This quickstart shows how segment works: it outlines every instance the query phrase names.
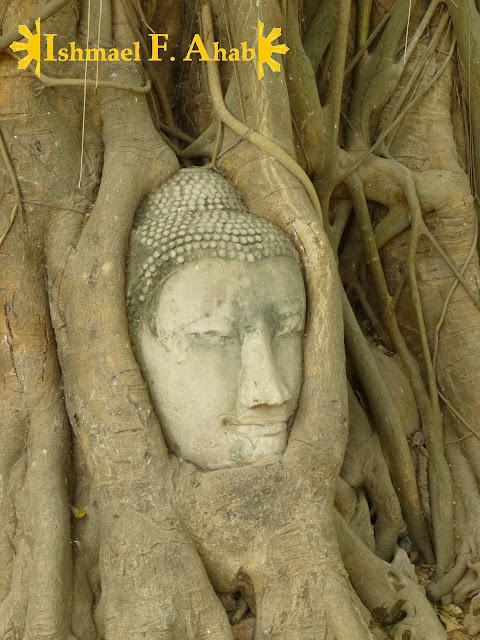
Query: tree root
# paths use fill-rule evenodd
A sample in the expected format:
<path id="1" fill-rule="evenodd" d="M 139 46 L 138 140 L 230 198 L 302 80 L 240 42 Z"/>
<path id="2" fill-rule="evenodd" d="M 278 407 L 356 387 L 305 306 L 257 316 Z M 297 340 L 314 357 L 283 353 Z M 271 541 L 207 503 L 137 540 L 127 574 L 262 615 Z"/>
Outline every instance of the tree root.
<path id="1" fill-rule="evenodd" d="M 446 450 L 454 481 L 456 517 L 456 538 L 461 542 L 455 564 L 442 578 L 428 585 L 427 591 L 431 599 L 435 601 L 443 600 L 449 602 L 453 601 L 457 604 L 463 604 L 480 590 L 480 540 L 478 536 L 478 521 L 480 517 L 480 499 L 478 495 L 477 482 L 471 465 L 461 449 L 461 444 L 452 442 Z M 446 431 L 446 440 L 452 440 L 453 436 L 452 428 L 447 426 Z"/>
<path id="2" fill-rule="evenodd" d="M 374 548 L 377 555 L 387 561 L 392 558 L 402 524 L 401 509 L 390 476 L 377 434 L 373 430 L 364 411 L 351 387 L 349 385 L 349 436 L 341 476 L 349 486 L 359 491 L 364 487 L 376 514 Z M 366 515 L 367 521 L 363 524 L 362 529 L 371 528 L 369 510 Z M 336 504 L 339 509 L 340 496 L 337 490 Z"/>
<path id="3" fill-rule="evenodd" d="M 391 627 L 390 635 L 397 640 L 447 640 L 447 635 L 426 597 L 424 590 L 394 564 L 387 564 L 371 552 L 351 530 L 339 515 L 336 521 L 341 553 L 351 581 L 359 597 L 377 621 L 384 626 Z"/>
<path id="4" fill-rule="evenodd" d="M 469 610 L 467 614 L 464 619 L 464 623 L 465 627 L 471 636 L 477 635 L 480 631 L 480 594 L 478 593 L 471 599 Z"/>
<path id="5" fill-rule="evenodd" d="M 38 10 L 34 14 L 20 20 L 20 24 L 25 24 L 29 29 L 33 29 L 35 26 L 35 20 L 38 18 L 44 20 L 52 16 L 69 3 L 70 0 L 52 0 Z M 18 37 L 18 28 L 15 27 L 10 29 L 1 36 L 0 41 L 0 52 L 2 52 L 10 46 Z"/>
<path id="6" fill-rule="evenodd" d="M 9 519 L 14 518 L 14 527 L 9 536 L 13 555 L 11 562 L 9 592 L 0 604 L 0 638 L 6 638 L 14 640 L 20 640 L 23 636 L 26 620 L 28 598 L 27 583 L 29 564 L 29 552 L 17 518 L 18 500 L 23 490 L 27 466 L 26 461 L 26 455 L 23 455 L 13 467 L 8 484 L 7 499 L 2 506 L 3 516 L 7 509 L 11 512 Z"/>
<path id="7" fill-rule="evenodd" d="M 345 294 L 343 300 L 346 344 L 368 399 L 378 430 L 382 445 L 399 498 L 403 515 L 407 523 L 410 536 L 428 561 L 433 561 L 433 553 L 431 547 L 429 534 L 421 507 L 413 465 L 404 430 L 395 406 L 385 384 L 366 339 L 363 335 Z"/>

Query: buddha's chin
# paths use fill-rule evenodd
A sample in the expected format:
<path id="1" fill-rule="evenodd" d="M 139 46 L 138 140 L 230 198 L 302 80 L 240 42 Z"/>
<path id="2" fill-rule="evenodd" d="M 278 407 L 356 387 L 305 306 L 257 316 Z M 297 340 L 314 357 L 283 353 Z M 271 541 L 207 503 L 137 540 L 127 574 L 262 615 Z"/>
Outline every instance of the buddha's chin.
<path id="1" fill-rule="evenodd" d="M 229 460 L 224 463 L 223 467 L 235 467 L 259 464 L 264 464 L 274 460 L 285 452 L 287 444 L 288 436 L 286 425 L 284 429 L 268 435 L 259 435 L 255 437 L 239 437 L 230 451 Z"/>
<path id="2" fill-rule="evenodd" d="M 258 429 L 254 429 L 247 435 L 236 432 L 234 436 L 231 430 L 229 436 L 215 447 L 214 445 L 202 452 L 204 455 L 199 455 L 198 451 L 184 451 L 174 450 L 178 457 L 182 460 L 192 463 L 199 468 L 208 471 L 255 465 L 269 464 L 276 461 L 286 450 L 288 438 L 287 423 L 278 424 L 274 430 L 271 425 L 266 426 L 258 425 Z"/>

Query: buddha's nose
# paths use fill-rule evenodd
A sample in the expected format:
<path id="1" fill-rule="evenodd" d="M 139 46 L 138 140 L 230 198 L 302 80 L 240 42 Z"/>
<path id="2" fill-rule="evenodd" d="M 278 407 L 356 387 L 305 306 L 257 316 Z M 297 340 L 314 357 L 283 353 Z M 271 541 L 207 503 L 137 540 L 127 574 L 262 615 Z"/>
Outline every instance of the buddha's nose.
<path id="1" fill-rule="evenodd" d="M 238 400 L 241 407 L 250 408 L 265 406 L 281 406 L 292 397 L 284 383 L 273 353 L 268 328 L 261 328 L 246 333 L 242 345 L 241 355 L 242 359 Z"/>

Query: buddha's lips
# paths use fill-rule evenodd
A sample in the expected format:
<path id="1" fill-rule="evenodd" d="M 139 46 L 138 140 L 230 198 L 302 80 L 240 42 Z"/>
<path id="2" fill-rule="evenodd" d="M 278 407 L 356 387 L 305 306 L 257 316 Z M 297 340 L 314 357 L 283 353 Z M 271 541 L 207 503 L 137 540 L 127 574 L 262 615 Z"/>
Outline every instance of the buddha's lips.
<path id="1" fill-rule="evenodd" d="M 229 422 L 229 427 L 238 434 L 245 437 L 257 437 L 274 436 L 285 432 L 287 428 L 286 422 L 271 422 L 259 424 L 260 423 L 244 423 L 246 422 L 239 423 Z"/>

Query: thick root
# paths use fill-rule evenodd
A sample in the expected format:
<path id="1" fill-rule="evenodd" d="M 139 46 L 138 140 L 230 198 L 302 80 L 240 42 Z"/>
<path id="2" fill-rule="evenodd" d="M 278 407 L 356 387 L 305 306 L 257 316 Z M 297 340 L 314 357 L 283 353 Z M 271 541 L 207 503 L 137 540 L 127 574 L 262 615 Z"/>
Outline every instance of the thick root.
<path id="1" fill-rule="evenodd" d="M 376 557 L 351 530 L 339 515 L 337 521 L 337 530 L 343 559 L 353 586 L 360 599 L 380 624 L 391 627 L 391 633 L 396 640 L 447 640 L 447 635 L 425 595 L 424 590 L 409 577 L 405 571 Z"/>
<path id="2" fill-rule="evenodd" d="M 468 614 L 465 616 L 464 623 L 465 627 L 470 635 L 474 636 L 480 632 L 480 594 L 477 593 L 471 600 Z"/>

